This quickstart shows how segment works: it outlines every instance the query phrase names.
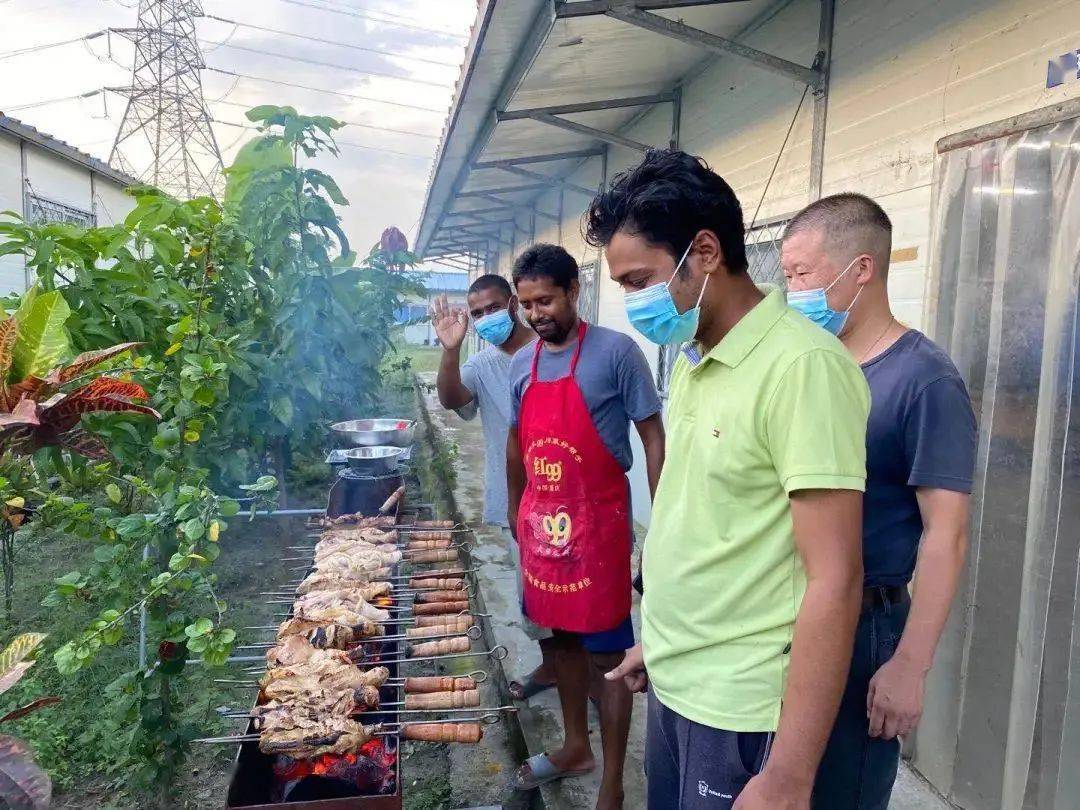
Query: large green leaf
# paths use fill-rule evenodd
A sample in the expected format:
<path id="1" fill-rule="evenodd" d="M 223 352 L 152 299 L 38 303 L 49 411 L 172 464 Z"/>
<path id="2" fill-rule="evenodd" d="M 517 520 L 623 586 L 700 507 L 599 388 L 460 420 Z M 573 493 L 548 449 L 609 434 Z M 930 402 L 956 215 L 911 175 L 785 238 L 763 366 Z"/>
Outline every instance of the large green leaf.
<path id="1" fill-rule="evenodd" d="M 42 293 L 33 288 L 25 294 L 22 303 L 14 317 L 18 324 L 18 335 L 12 350 L 12 362 L 8 379 L 12 382 L 18 382 L 30 376 L 44 376 L 69 349 L 68 334 L 63 326 L 70 314 L 70 308 L 58 290 Z"/>
<path id="2" fill-rule="evenodd" d="M 25 743 L 13 737 L 0 734 L 0 806 L 17 810 L 36 810 L 48 808 L 51 802 L 52 786 L 49 778 L 33 760 L 33 754 Z"/>
<path id="3" fill-rule="evenodd" d="M 27 661 L 36 649 L 46 638 L 46 634 L 32 633 L 18 635 L 0 654 L 0 694 L 15 684 L 25 672 L 31 662 Z M 18 672 L 17 676 L 11 679 L 7 676 Z"/>

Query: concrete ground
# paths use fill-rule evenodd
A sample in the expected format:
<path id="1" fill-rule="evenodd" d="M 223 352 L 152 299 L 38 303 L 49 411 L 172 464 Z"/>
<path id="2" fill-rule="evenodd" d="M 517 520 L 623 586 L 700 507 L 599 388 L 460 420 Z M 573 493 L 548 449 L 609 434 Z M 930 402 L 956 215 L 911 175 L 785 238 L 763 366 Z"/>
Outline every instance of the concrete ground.
<path id="1" fill-rule="evenodd" d="M 508 647 L 509 655 L 503 663 L 506 682 L 527 675 L 540 662 L 539 649 L 522 631 L 513 567 L 506 541 L 499 530 L 482 525 L 484 453 L 482 429 L 479 420 L 468 422 L 442 410 L 430 393 L 426 399 L 433 422 L 457 448 L 457 479 L 455 497 L 459 510 L 475 531 L 474 565 L 479 567 L 478 578 L 496 642 Z M 549 689 L 521 706 L 518 717 L 528 750 L 536 754 L 561 743 L 561 724 L 557 694 Z M 597 770 L 591 775 L 552 783 L 540 789 L 546 807 L 567 810 L 592 807 L 598 790 L 601 759 L 598 725 L 595 709 L 589 708 Z M 645 807 L 645 781 L 642 766 L 644 759 L 645 697 L 638 694 L 635 699 L 625 776 L 626 807 L 635 810 Z M 951 806 L 937 795 L 921 777 L 904 765 L 901 769 L 889 810 L 948 810 Z M 639 627 L 639 612 L 635 594 L 633 618 L 636 632 Z M 502 771 L 492 778 L 509 779 L 510 773 Z"/>

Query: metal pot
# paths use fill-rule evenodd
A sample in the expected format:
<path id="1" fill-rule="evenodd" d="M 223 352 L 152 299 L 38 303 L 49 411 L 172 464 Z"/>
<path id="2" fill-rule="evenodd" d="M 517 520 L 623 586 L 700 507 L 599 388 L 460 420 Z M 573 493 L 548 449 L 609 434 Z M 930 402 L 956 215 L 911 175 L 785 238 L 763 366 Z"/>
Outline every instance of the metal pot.
<path id="1" fill-rule="evenodd" d="M 384 446 L 408 447 L 413 444 L 416 422 L 411 420 L 391 419 L 364 419 L 340 422 L 332 425 L 332 430 L 353 446 L 362 447 Z"/>
<path id="2" fill-rule="evenodd" d="M 397 471 L 399 458 L 405 451 L 399 447 L 374 446 L 372 447 L 358 447 L 345 450 L 342 454 L 351 468 L 367 474 L 385 474 Z"/>

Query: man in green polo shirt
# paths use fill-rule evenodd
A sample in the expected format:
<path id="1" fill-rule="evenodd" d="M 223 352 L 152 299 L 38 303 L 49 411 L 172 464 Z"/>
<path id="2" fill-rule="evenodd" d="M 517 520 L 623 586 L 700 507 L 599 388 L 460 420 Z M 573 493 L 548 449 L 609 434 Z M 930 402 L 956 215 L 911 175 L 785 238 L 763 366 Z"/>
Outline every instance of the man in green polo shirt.
<path id="1" fill-rule="evenodd" d="M 676 150 L 651 151 L 639 166 L 618 176 L 592 203 L 588 217 L 588 240 L 605 248 L 611 277 L 624 288 L 628 320 L 654 343 L 687 343 L 673 373 L 667 417 L 667 462 L 658 487 L 645 546 L 642 642 L 608 678 L 624 677 L 632 690 L 651 685 L 646 751 L 649 810 L 715 808 L 778 810 L 808 809 L 816 770 L 836 713 L 848 667 L 861 597 L 861 495 L 865 481 L 865 431 L 870 398 L 864 376 L 837 339 L 788 307 L 780 290 L 757 287 L 747 274 L 741 206 L 727 183 L 698 159 Z"/>

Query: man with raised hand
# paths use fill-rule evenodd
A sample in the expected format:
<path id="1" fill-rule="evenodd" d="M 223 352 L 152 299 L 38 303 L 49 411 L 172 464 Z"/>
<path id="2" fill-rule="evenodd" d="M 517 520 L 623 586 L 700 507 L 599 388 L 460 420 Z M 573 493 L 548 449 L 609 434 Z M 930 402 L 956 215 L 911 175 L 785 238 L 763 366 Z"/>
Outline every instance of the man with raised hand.
<path id="1" fill-rule="evenodd" d="M 756 286 L 748 274 L 741 207 L 730 186 L 700 159 L 676 150 L 656 150 L 594 199 L 587 216 L 588 241 L 605 248 L 610 275 L 623 289 L 629 323 L 656 344 L 686 344 L 673 371 L 667 415 L 667 453 L 644 548 L 641 642 L 609 676 L 639 690 L 650 684 L 646 752 L 649 810 L 733 808 L 740 810 L 805 810 L 809 805 L 814 778 L 843 690 L 861 595 L 860 521 L 865 473 L 865 426 L 869 403 L 866 381 L 840 342 L 788 308 L 781 290 Z"/>
<path id="2" fill-rule="evenodd" d="M 471 420 L 480 412 L 485 444 L 484 500 L 483 523 L 500 527 L 511 555 L 518 586 L 519 602 L 521 593 L 520 570 L 517 547 L 507 524 L 506 458 L 505 451 L 511 413 L 510 368 L 512 355 L 536 337 L 518 318 L 518 303 L 509 282 L 500 275 L 488 274 L 477 278 L 470 286 L 467 295 L 468 312 L 450 307 L 445 296 L 435 299 L 431 313 L 432 322 L 443 349 L 436 382 L 438 397 L 444 408 L 455 410 L 463 419 Z M 555 671 L 542 646 L 542 664 L 521 682 L 513 681 L 510 688 L 515 698 L 523 700 L 554 685 Z M 477 333 L 488 345 L 461 365 L 461 347 L 467 334 L 470 318 Z M 523 617 L 523 630 L 530 639 L 538 641 L 549 638 L 552 633 Z"/>
<path id="3" fill-rule="evenodd" d="M 977 443 L 977 427 L 966 386 L 950 358 L 924 335 L 901 324 L 892 313 L 886 288 L 893 226 L 880 206 L 865 196 L 847 193 L 823 198 L 798 213 L 787 226 L 782 246 L 782 264 L 789 288 L 789 304 L 838 337 L 862 369 L 873 395 L 867 431 L 867 481 L 863 509 L 864 591 L 853 656 L 843 701 L 815 782 L 814 807 L 823 810 L 886 810 L 899 763 L 900 740 L 914 729 L 922 713 L 925 680 L 957 589 L 965 558 L 970 496 Z M 914 576 L 914 596 L 909 598 L 908 585 Z"/>

